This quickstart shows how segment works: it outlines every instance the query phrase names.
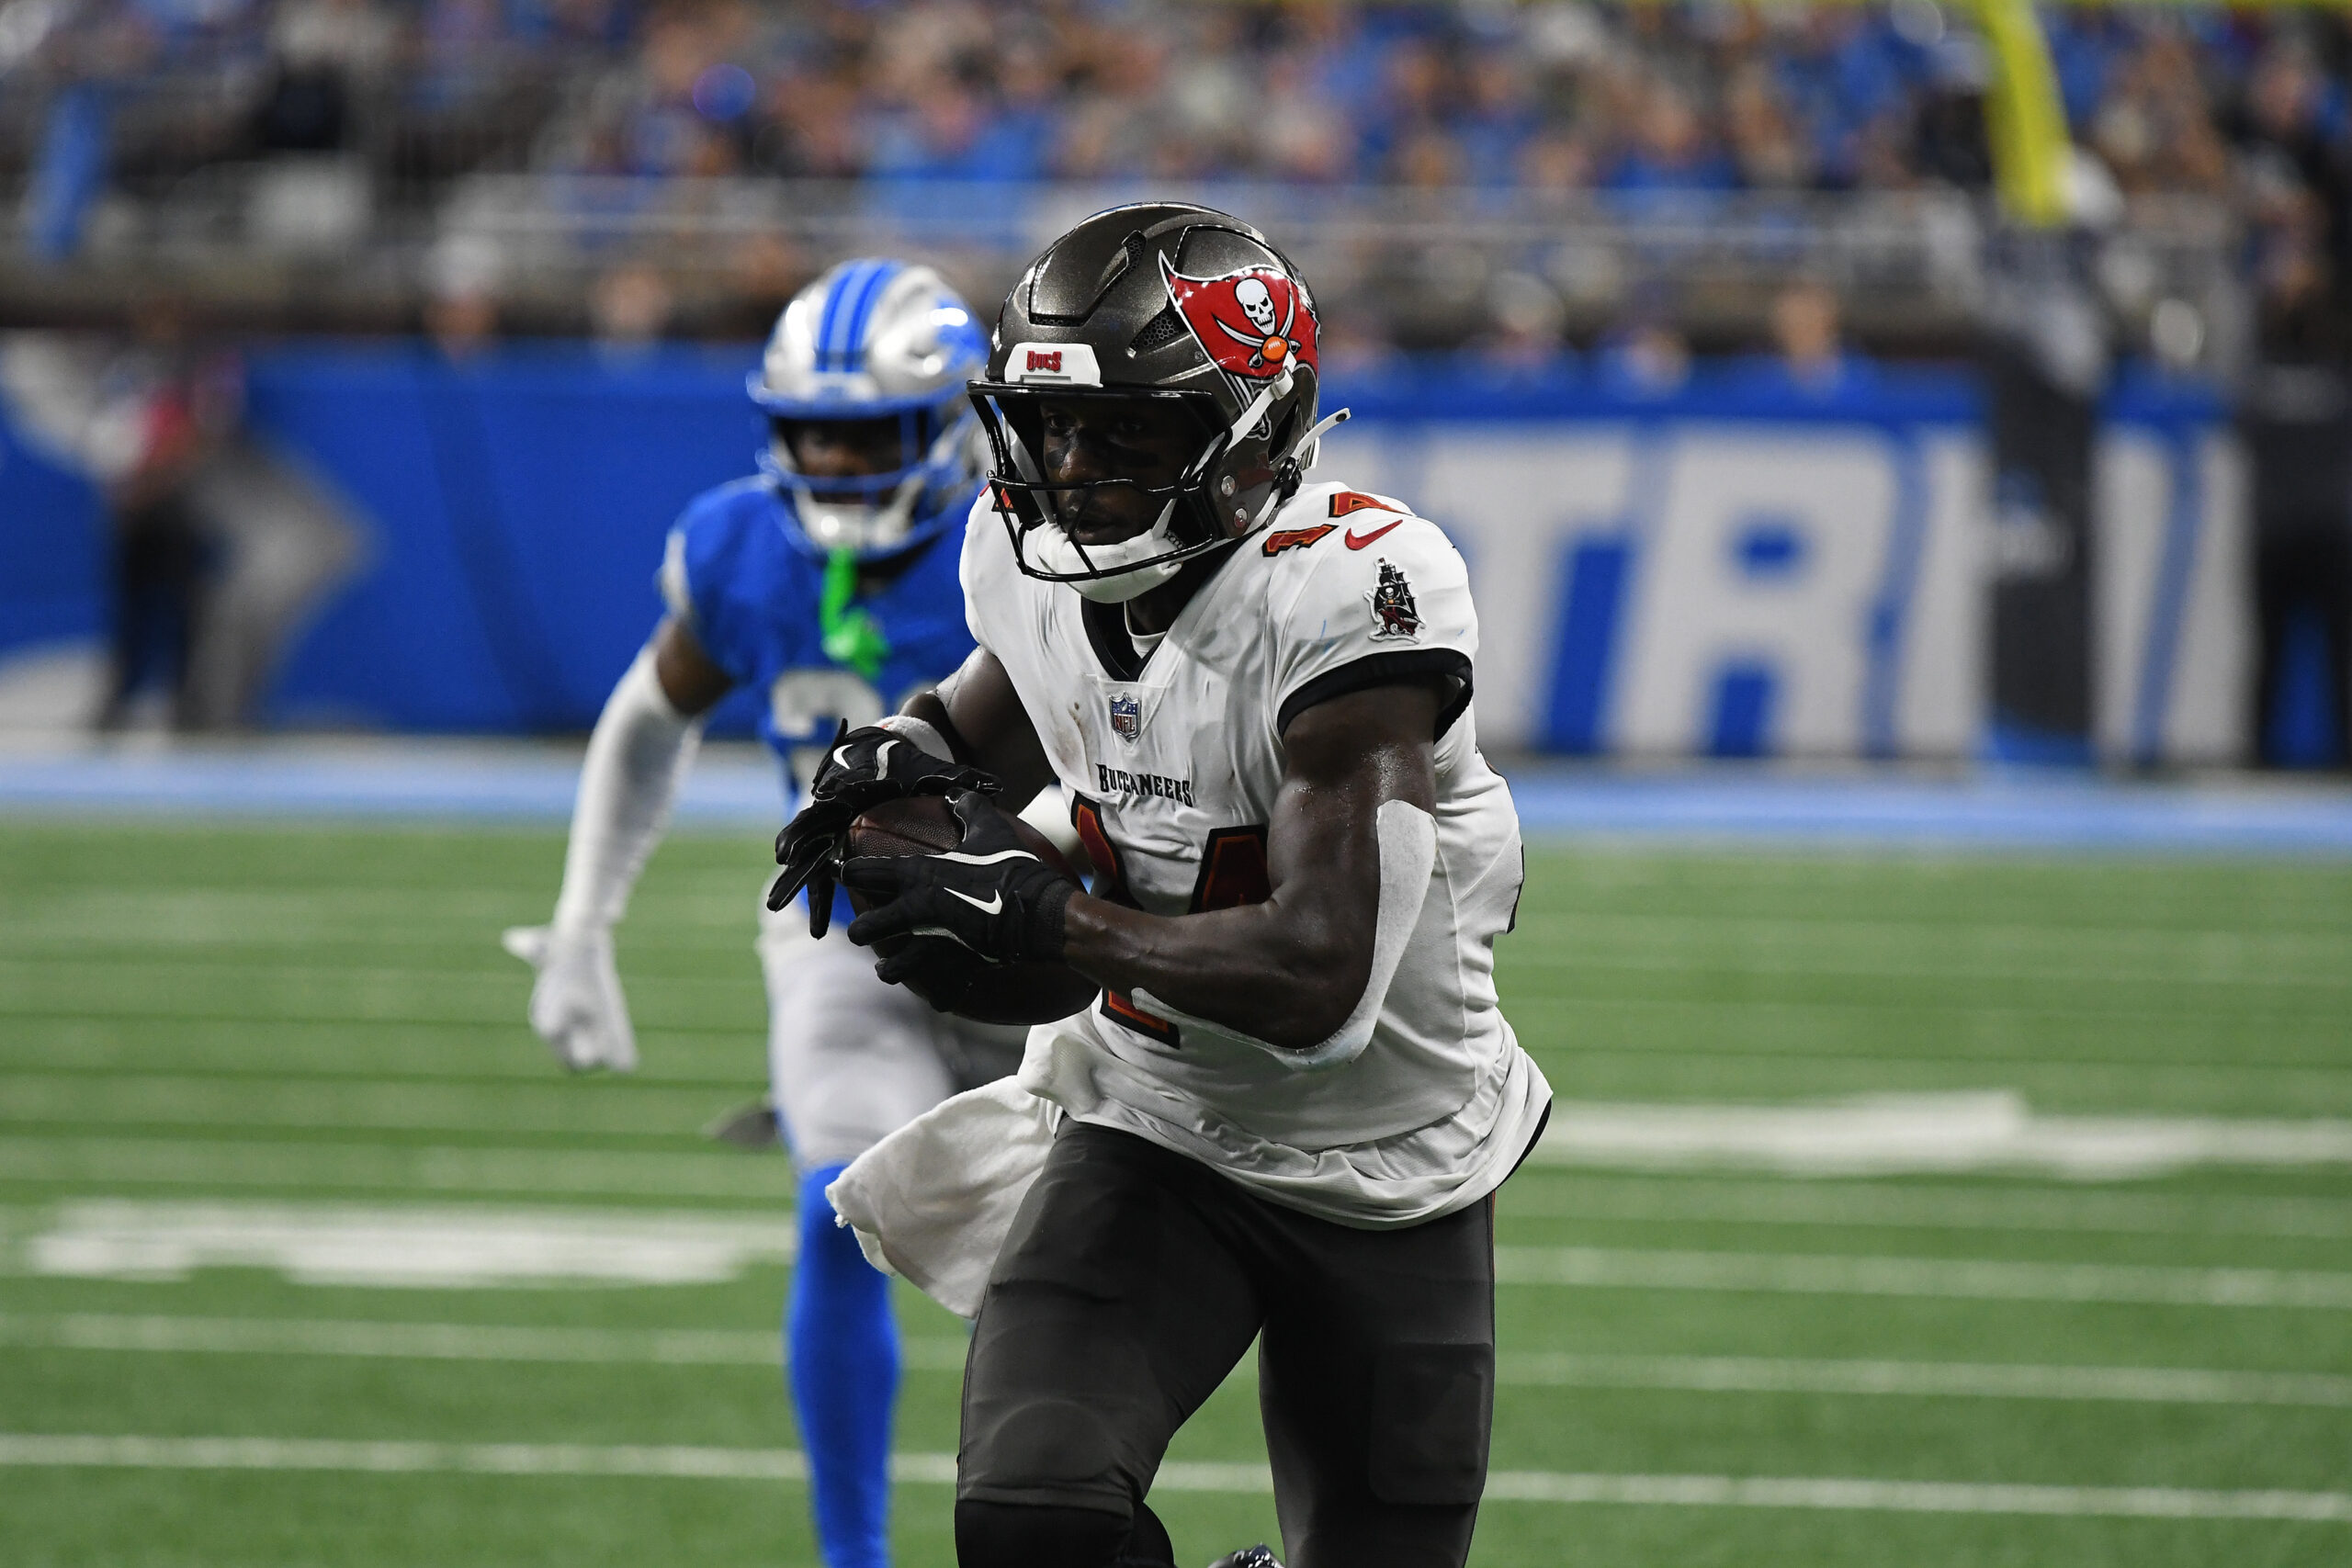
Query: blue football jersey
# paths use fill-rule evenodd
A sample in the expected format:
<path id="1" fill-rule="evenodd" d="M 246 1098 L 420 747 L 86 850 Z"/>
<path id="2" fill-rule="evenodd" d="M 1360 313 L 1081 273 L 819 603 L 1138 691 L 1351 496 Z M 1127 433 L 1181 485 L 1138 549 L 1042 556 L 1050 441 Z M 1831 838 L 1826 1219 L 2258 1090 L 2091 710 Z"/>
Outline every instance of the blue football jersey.
<path id="1" fill-rule="evenodd" d="M 912 693 L 936 683 L 960 666 L 975 647 L 966 621 L 958 573 L 962 535 L 956 529 L 917 548 L 916 558 L 873 593 L 853 602 L 879 629 L 888 650 L 870 677 L 827 656 L 821 622 L 826 563 L 791 533 L 790 502 L 764 479 L 754 477 L 708 491 L 689 504 L 668 537 L 661 586 L 673 613 L 685 619 L 709 658 L 739 684 L 763 694 L 757 728 L 786 766 L 788 805 L 797 801 L 841 719 L 856 728 L 895 711 Z M 955 503 L 961 513 L 971 502 L 968 494 Z"/>

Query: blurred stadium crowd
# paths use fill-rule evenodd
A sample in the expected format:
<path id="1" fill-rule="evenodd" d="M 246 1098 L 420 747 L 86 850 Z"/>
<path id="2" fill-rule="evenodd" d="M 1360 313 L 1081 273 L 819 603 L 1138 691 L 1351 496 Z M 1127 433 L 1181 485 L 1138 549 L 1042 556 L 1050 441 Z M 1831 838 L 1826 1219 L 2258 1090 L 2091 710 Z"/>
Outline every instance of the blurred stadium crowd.
<path id="1" fill-rule="evenodd" d="M 233 513 L 259 539 L 227 554 L 276 564 L 245 592 L 257 649 L 354 558 L 349 529 L 248 452 L 231 387 L 245 346 L 302 333 L 424 334 L 457 368 L 501 337 L 584 336 L 626 357 L 665 339 L 748 344 L 821 268 L 850 254 L 919 254 L 972 299 L 992 305 L 1042 245 L 1088 210 L 1145 197 L 1198 198 L 1263 223 L 1317 283 L 1326 365 L 1352 388 L 1455 376 L 1517 399 L 1677 397 L 1727 368 L 1811 411 L 1871 385 L 1871 356 L 1977 361 L 1998 344 L 2079 416 L 2067 461 L 2087 472 L 2092 406 L 2125 360 L 2154 361 L 2162 383 L 2214 396 L 2251 457 L 2260 693 L 2281 689 L 2296 617 L 2320 616 L 2332 650 L 2352 637 L 2352 10 L 2328 6 L 2053 5 L 2040 13 L 2067 133 L 2063 225 L 2035 231 L 2006 223 L 1987 128 L 2006 67 L 1984 13 L 1962 0 L 1841 4 L 1462 0 L 1451 5 L 1094 0 L 0 0 L 0 325 L 18 331 L 0 344 L 0 398 L 102 485 L 116 513 L 116 599 L 179 604 L 204 568 L 189 517 Z M 109 720 L 149 664 L 219 672 L 178 692 L 179 722 L 201 728 L 252 709 L 261 654 L 205 657 L 181 613 L 119 626 Z M 85 438 L 112 408 L 169 411 L 148 446 Z M 2336 682 L 2335 735 L 2352 733 L 2352 680 Z"/>
<path id="2" fill-rule="evenodd" d="M 441 297 L 512 294 L 549 228 L 600 235 L 580 299 L 606 331 L 746 333 L 768 307 L 880 218 L 977 253 L 967 282 L 990 283 L 1073 203 L 1038 199 L 1039 181 L 1104 190 L 1270 186 L 1300 214 L 1521 226 L 1548 213 L 1610 225 L 1704 222 L 1728 235 L 1773 198 L 1783 262 L 1792 224 L 1845 225 L 1849 251 L 1901 253 L 1904 228 L 1965 246 L 1948 199 L 1988 182 L 1982 106 L 1990 62 L 1965 8 L 1917 0 L 1887 5 L 1150 5 L 1103 0 L 820 4 L 791 0 L 9 0 L 0 7 L 0 180 L 15 184 L 18 250 L 52 257 L 222 228 L 313 256 L 416 239 L 411 275 Z M 2076 205 L 2103 223 L 2131 212 L 2162 271 L 2183 238 L 2251 221 L 2258 270 L 2312 276 L 2325 293 L 2343 288 L 2352 143 L 2339 14 L 2171 6 L 2055 8 L 2046 19 L 2067 114 L 2088 163 Z M 1484 313 L 1378 310 L 1386 335 L 1414 348 L 1502 328 L 1657 308 L 1625 274 L 1657 269 L 1590 245 L 1534 270 L 1553 297 L 1486 291 Z M 1879 288 L 1891 324 L 1916 319 L 1898 287 Z M 1934 271 L 1933 258 L 1879 255 L 1879 269 Z M 690 233 L 695 256 L 657 254 Z M 1761 327 L 1763 299 L 1733 313 Z"/>
<path id="3" fill-rule="evenodd" d="M 668 176 L 738 174 L 922 180 L 1260 177 L 1299 182 L 1611 190 L 1847 189 L 1982 183 L 1987 174 L 1973 107 L 1988 67 L 1973 33 L 1931 0 L 1883 7 L 1712 5 L 1240 6 L 944 0 L 866 5 L 738 0 L 12 0 L 0 16 L 0 79 L 15 105 L 6 153 L 20 167 L 34 155 L 45 117 L 25 111 L 75 85 L 121 88 L 138 123 L 119 132 L 118 170 L 148 178 L 250 152 L 362 150 L 389 175 L 428 181 L 487 166 Z M 2344 32 L 2339 19 L 2188 7 L 2134 11 L 2089 6 L 2053 11 L 2048 25 L 2068 117 L 2126 192 L 2223 192 L 2237 150 L 2345 138 Z"/>

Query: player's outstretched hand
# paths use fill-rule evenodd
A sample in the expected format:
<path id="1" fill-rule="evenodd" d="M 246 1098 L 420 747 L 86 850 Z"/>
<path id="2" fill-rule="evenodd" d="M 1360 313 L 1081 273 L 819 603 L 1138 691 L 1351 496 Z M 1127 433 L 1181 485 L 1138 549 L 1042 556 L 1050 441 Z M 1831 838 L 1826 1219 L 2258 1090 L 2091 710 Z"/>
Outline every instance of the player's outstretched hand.
<path id="1" fill-rule="evenodd" d="M 839 869 L 842 882 L 877 902 L 850 925 L 851 941 L 868 947 L 898 935 L 948 937 L 984 958 L 998 962 L 1057 962 L 1062 954 L 1064 913 L 1077 885 L 1020 843 L 1012 818 L 981 794 L 967 791 L 950 798 L 964 832 L 956 850 L 934 854 L 848 859 Z M 888 960 L 876 971 L 888 981 Z"/>
<path id="2" fill-rule="evenodd" d="M 510 928 L 503 933 L 503 946 L 538 972 L 528 1006 L 528 1021 L 567 1068 L 577 1072 L 604 1066 L 616 1072 L 632 1072 L 639 1063 L 636 1042 L 616 964 L 610 931 L 571 932 L 543 926 Z"/>
<path id="3" fill-rule="evenodd" d="M 875 725 L 852 730 L 842 722 L 811 783 L 808 802 L 777 836 L 775 856 L 783 869 L 769 890 L 767 908 L 777 911 L 805 886 L 808 889 L 811 936 L 822 937 L 830 925 L 834 869 L 839 861 L 841 835 L 860 814 L 887 801 L 923 795 L 945 795 L 968 791 L 996 792 L 999 782 L 979 769 L 937 758 L 891 730 Z"/>

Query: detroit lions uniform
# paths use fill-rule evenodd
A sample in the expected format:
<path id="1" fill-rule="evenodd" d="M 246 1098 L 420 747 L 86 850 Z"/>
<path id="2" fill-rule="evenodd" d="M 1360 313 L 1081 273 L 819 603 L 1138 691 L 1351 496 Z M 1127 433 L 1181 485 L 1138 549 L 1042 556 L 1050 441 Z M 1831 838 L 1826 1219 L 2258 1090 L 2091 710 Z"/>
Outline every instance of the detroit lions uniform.
<path id="1" fill-rule="evenodd" d="M 1262 1049 L 1159 1015 L 1148 997 L 1106 992 L 1094 1009 L 1032 1036 L 1031 1059 L 1052 1053 L 1057 1082 L 1080 1085 L 1077 1120 L 1118 1128 L 1207 1164 L 1272 1201 L 1345 1225 L 1414 1225 L 1473 1204 L 1502 1182 L 1536 1133 L 1551 1094 L 1496 1004 L 1492 943 L 1511 923 L 1523 872 L 1521 846 L 1508 787 L 1477 752 L 1471 685 L 1477 635 L 1464 563 L 1439 529 L 1394 501 L 1324 482 L 1304 487 L 1261 533 L 1242 542 L 1144 658 L 1125 632 L 1122 607 L 1098 604 L 1019 570 L 1004 528 L 983 496 L 967 525 L 961 570 L 972 635 L 1003 664 L 1065 789 L 1105 897 L 1170 917 L 1266 898 L 1266 834 L 1284 771 L 1283 733 L 1298 712 L 1352 690 L 1432 679 L 1444 684 L 1435 750 L 1437 853 L 1427 897 L 1363 1054 L 1333 1071 L 1301 1073 Z"/>
<path id="2" fill-rule="evenodd" d="M 946 536 L 918 548 L 911 562 L 858 604 L 881 633 L 888 652 L 869 673 L 843 667 L 824 651 L 820 609 L 826 565 L 787 534 L 786 502 L 767 480 L 748 479 L 708 492 L 691 504 L 669 536 L 661 577 L 669 609 L 687 624 L 707 656 L 738 684 L 763 694 L 757 731 L 785 766 L 787 816 L 841 719 L 854 728 L 872 723 L 959 666 L 973 646 L 961 610 L 956 543 Z M 1020 1034 L 940 1015 L 910 993 L 875 982 L 871 958 L 841 935 L 850 916 L 843 902 L 826 939 L 810 939 L 801 909 L 763 914 L 759 949 L 771 1002 L 771 1079 L 780 1118 L 797 1162 L 806 1170 L 844 1162 L 948 1095 L 1010 1068 Z"/>
<path id="3" fill-rule="evenodd" d="M 671 534 L 659 579 L 672 615 L 607 696 L 583 759 L 560 888 L 549 923 L 505 931 L 503 945 L 536 970 L 527 1018 L 568 1069 L 634 1070 L 639 1057 L 616 959 L 615 931 L 696 751 L 709 702 L 729 686 L 757 698 L 759 732 L 782 761 L 787 810 L 839 722 L 865 726 L 959 667 L 973 647 L 961 615 L 955 535 L 983 472 L 967 379 L 986 364 L 987 342 L 966 304 L 932 268 L 883 256 L 842 261 L 799 290 L 783 310 L 743 389 L 766 426 L 755 478 L 707 491 L 689 504 Z M 1015 1059 L 1012 1042 L 944 1018 L 875 977 L 870 959 L 837 934 L 812 940 L 805 913 L 763 914 L 758 946 L 770 1001 L 770 1067 L 778 1118 L 797 1166 L 798 1247 L 785 1323 L 787 1378 L 805 1443 L 816 1543 L 826 1568 L 888 1568 L 890 1429 L 900 1359 L 888 1284 L 837 1226 L 823 1189 L 851 1158 L 964 1086 L 999 1074 Z"/>

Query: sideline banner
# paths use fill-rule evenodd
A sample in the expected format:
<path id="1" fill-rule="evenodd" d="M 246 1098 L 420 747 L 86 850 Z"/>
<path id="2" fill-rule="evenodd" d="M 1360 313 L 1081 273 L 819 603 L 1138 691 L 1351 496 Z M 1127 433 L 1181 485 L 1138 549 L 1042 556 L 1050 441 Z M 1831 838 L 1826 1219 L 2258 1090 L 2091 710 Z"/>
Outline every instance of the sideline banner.
<path id="1" fill-rule="evenodd" d="M 1447 528 L 1469 558 L 1482 618 L 1478 713 L 1488 741 L 1589 755 L 1959 758 L 1977 754 L 1986 733 L 1991 575 L 1996 537 L 1981 400 L 1968 374 L 1852 367 L 1833 389 L 1799 389 L 1770 365 L 1719 367 L 1671 396 L 1646 400 L 1596 389 L 1433 388 L 1368 399 L 1326 449 L 1329 474 L 1416 503 Z M 2105 406 L 2091 475 L 2094 734 L 2102 757 L 2144 763 L 2229 761 L 2240 755 L 2248 652 L 2242 476 L 2221 408 L 2209 392 L 2128 376 Z"/>
<path id="2" fill-rule="evenodd" d="M 1592 754 L 1953 758 L 1975 754 L 1984 731 L 1991 512 L 1981 400 L 1966 370 L 1901 370 L 1855 362 L 1829 388 L 1794 386 L 1774 363 L 1703 365 L 1681 389 L 1658 396 L 1573 368 L 1522 377 L 1421 367 L 1332 389 L 1359 416 L 1329 439 L 1320 475 L 1405 499 L 1445 527 L 1468 557 L 1483 619 L 1478 712 L 1487 744 Z M 741 388 L 753 351 L 672 349 L 616 360 L 576 345 L 517 346 L 457 367 L 415 346 L 308 345 L 256 354 L 250 361 L 253 429 L 370 532 L 366 570 L 321 608 L 284 660 L 269 706 L 274 720 L 426 732 L 583 729 L 662 611 L 652 581 L 670 521 L 697 491 L 748 472 L 763 433 Z M 2105 407 L 2093 472 L 2093 718 L 2103 756 L 2150 762 L 2227 761 L 2241 749 L 2248 641 L 2242 471 L 2211 394 L 2127 377 Z M 89 490 L 0 425 L 0 684 L 11 656 L 96 638 L 105 622 L 102 516 Z M 749 694 L 722 718 L 746 719 Z"/>

